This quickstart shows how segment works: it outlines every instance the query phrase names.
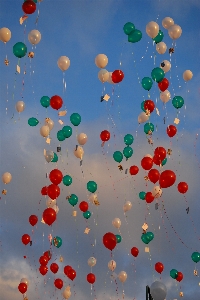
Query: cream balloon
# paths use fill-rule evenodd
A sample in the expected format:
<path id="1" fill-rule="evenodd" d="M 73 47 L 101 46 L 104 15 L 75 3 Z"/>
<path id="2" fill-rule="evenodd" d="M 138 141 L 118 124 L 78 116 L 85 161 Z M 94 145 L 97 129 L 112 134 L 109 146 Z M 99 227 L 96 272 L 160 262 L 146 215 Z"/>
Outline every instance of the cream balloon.
<path id="1" fill-rule="evenodd" d="M 171 39 L 173 39 L 173 40 L 177 39 L 181 36 L 182 32 L 182 30 L 180 26 L 175 24 L 176 25 L 172 25 L 168 30 L 168 33 Z"/>
<path id="2" fill-rule="evenodd" d="M 114 220 L 113 218 L 112 224 L 115 228 L 119 229 L 121 225 L 121 220 L 119 218 L 115 218 Z"/>
<path id="3" fill-rule="evenodd" d="M 52 161 L 50 160 L 52 160 L 54 156 L 54 152 L 50 150 L 47 150 L 45 153 L 45 158 L 48 163 Z"/>
<path id="4" fill-rule="evenodd" d="M 2 181 L 5 185 L 6 184 L 10 183 L 12 179 L 12 175 L 8 172 L 5 172 L 2 176 Z"/>
<path id="5" fill-rule="evenodd" d="M 28 286 L 26 287 L 29 287 L 29 280 L 26 278 L 22 278 L 20 282 L 20 283 L 24 283 Z"/>
<path id="6" fill-rule="evenodd" d="M 70 286 L 67 286 L 63 292 L 63 296 L 65 299 L 69 299 L 71 295 Z"/>
<path id="7" fill-rule="evenodd" d="M 49 118 L 46 118 L 45 121 L 45 125 L 47 125 L 48 126 L 50 131 L 53 129 L 54 125 L 54 121 Z"/>
<path id="8" fill-rule="evenodd" d="M 131 210 L 132 206 L 132 203 L 130 201 L 126 201 L 126 202 L 123 207 L 123 211 L 126 212 L 130 210 Z"/>
<path id="9" fill-rule="evenodd" d="M 173 24 L 174 26 L 174 20 L 173 19 L 169 17 L 165 17 L 162 21 L 162 25 L 165 29 L 169 29 Z"/>
<path id="10" fill-rule="evenodd" d="M 103 83 L 108 81 L 109 77 L 109 72 L 105 69 L 103 69 L 98 72 L 98 76 L 99 80 Z"/>
<path id="11" fill-rule="evenodd" d="M 74 155 L 78 158 L 82 160 L 84 153 L 84 151 L 82 147 L 80 146 L 79 146 L 75 149 L 74 150 Z"/>
<path id="12" fill-rule="evenodd" d="M 95 193 L 91 194 L 90 193 L 89 200 L 93 205 L 97 200 L 98 202 L 97 194 Z"/>
<path id="13" fill-rule="evenodd" d="M 138 117 L 138 123 L 140 124 L 145 122 L 149 120 L 149 116 L 148 115 L 147 116 L 145 112 L 141 112 L 139 116 Z"/>
<path id="14" fill-rule="evenodd" d="M 54 209 L 57 215 L 59 211 L 59 207 L 56 205 L 55 205 L 51 207 L 53 208 L 51 209 Z"/>
<path id="15" fill-rule="evenodd" d="M 77 140 L 79 144 L 79 145 L 83 145 L 87 142 L 87 138 L 88 139 L 86 134 L 85 133 L 81 133 L 77 136 Z"/>
<path id="16" fill-rule="evenodd" d="M 56 204 L 56 199 L 47 198 L 49 199 L 46 200 L 46 206 L 49 207 L 53 208 Z"/>
<path id="17" fill-rule="evenodd" d="M 107 81 L 107 82 L 111 84 L 115 84 L 112 80 L 112 72 L 107 72 L 109 73 L 109 77 Z"/>
<path id="18" fill-rule="evenodd" d="M 95 63 L 97 67 L 101 68 L 105 68 L 105 67 L 108 63 L 108 57 L 104 54 L 98 54 L 95 59 Z"/>
<path id="19" fill-rule="evenodd" d="M 167 103 L 171 98 L 171 95 L 169 91 L 168 90 L 164 90 L 166 91 L 160 93 L 160 98 L 163 103 Z"/>
<path id="20" fill-rule="evenodd" d="M 193 73 L 189 70 L 185 70 L 187 71 L 184 71 L 183 75 L 183 79 L 186 81 L 188 81 L 192 79 L 193 75 Z"/>
<path id="21" fill-rule="evenodd" d="M 41 33 L 37 30 L 33 30 L 29 32 L 28 37 L 29 42 L 33 45 L 35 45 L 39 43 L 41 39 Z"/>
<path id="22" fill-rule="evenodd" d="M 116 267 L 116 262 L 114 260 L 110 260 L 108 263 L 108 266 L 109 270 L 114 271 Z"/>
<path id="23" fill-rule="evenodd" d="M 49 127 L 47 125 L 43 125 L 40 129 L 40 133 L 42 137 L 47 137 L 49 135 L 50 131 Z"/>
<path id="24" fill-rule="evenodd" d="M 167 49 L 167 45 L 163 42 L 159 42 L 161 43 L 157 43 L 156 46 L 156 51 L 160 54 L 164 54 L 165 53 Z"/>
<path id="25" fill-rule="evenodd" d="M 88 260 L 88 264 L 91 268 L 92 267 L 96 265 L 96 259 L 94 257 L 90 257 Z"/>
<path id="26" fill-rule="evenodd" d="M 161 64 L 160 63 L 160 68 L 162 68 L 162 69 L 166 74 L 171 68 L 171 63 L 167 60 L 163 60 Z"/>
<path id="27" fill-rule="evenodd" d="M 155 198 L 158 198 L 162 196 L 162 189 L 158 186 L 154 186 L 154 187 L 151 192 Z"/>
<path id="28" fill-rule="evenodd" d="M 153 156 L 149 154 L 147 154 L 143 157 L 151 157 L 149 158 L 153 159 Z"/>
<path id="29" fill-rule="evenodd" d="M 127 273 L 125 271 L 121 271 L 118 275 L 118 279 L 123 283 L 126 281 L 127 277 Z"/>
<path id="30" fill-rule="evenodd" d="M 159 31 L 159 26 L 156 22 L 153 21 L 149 22 L 146 26 L 146 33 L 147 33 L 149 37 L 154 38 L 158 35 Z"/>
<path id="31" fill-rule="evenodd" d="M 5 28 L 1 28 L 0 31 L 0 40 L 5 43 L 9 41 L 11 38 L 11 32 L 8 28 L 4 27 Z"/>
<path id="32" fill-rule="evenodd" d="M 64 71 L 62 72 L 66 71 L 70 66 L 70 59 L 66 56 L 62 56 L 58 59 L 57 63 L 58 67 L 62 70 L 60 71 Z"/>
<path id="33" fill-rule="evenodd" d="M 16 107 L 17 112 L 21 113 L 22 112 L 24 111 L 25 107 L 25 103 L 22 101 L 18 101 L 16 104 L 15 109 Z"/>

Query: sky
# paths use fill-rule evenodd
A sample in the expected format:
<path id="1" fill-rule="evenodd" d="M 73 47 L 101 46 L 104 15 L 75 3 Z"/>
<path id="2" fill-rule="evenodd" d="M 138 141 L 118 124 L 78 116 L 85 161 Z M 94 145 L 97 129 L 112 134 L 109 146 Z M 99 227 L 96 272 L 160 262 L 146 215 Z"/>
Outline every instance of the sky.
<path id="1" fill-rule="evenodd" d="M 0 42 L 0 90 L 1 98 L 0 121 L 0 164 L 1 176 L 6 172 L 12 173 L 12 181 L 7 185 L 1 184 L 1 190 L 6 189 L 8 194 L 0 196 L 0 280 L 1 300 L 22 299 L 22 294 L 17 290 L 21 278 L 27 278 L 30 283 L 26 295 L 30 299 L 63 299 L 62 294 L 65 287 L 70 285 L 72 294 L 70 299 L 135 299 L 140 300 L 145 299 L 145 288 L 157 280 L 163 282 L 167 288 L 166 300 L 180 299 L 179 292 L 183 292 L 185 300 L 199 300 L 200 290 L 200 277 L 194 275 L 194 269 L 199 270 L 199 265 L 192 262 L 191 255 L 194 251 L 200 252 L 199 205 L 200 152 L 199 97 L 200 30 L 199 26 L 200 4 L 198 0 L 183 1 L 161 0 L 134 1 L 128 0 L 91 0 L 59 1 L 44 0 L 37 4 L 37 11 L 33 14 L 20 26 L 19 20 L 24 14 L 21 8 L 23 1 L 0 0 L 0 28 L 5 27 L 9 28 L 12 34 L 11 39 L 6 45 Z M 162 197 L 149 204 L 139 199 L 139 191 L 151 191 L 155 184 L 143 179 L 149 173 L 141 168 L 141 159 L 147 154 L 153 155 L 154 149 L 159 146 L 172 150 L 166 165 L 162 168 L 155 166 L 159 171 L 172 170 L 176 173 L 176 183 L 171 187 L 163 190 Z M 41 223 L 42 214 L 46 206 L 46 197 L 41 195 L 41 187 L 51 184 L 47 174 L 57 167 L 64 175 L 68 174 L 74 179 L 69 188 L 60 183 L 61 193 L 57 200 L 59 210 L 56 221 L 51 226 Z M 178 112 L 173 106 L 170 100 L 165 106 L 160 99 L 160 92 L 155 81 L 149 93 L 142 88 L 141 81 L 143 77 L 150 77 L 152 69 L 159 66 L 163 60 L 170 60 L 172 69 L 165 74 L 170 83 L 169 90 L 172 98 L 176 96 L 183 96 L 185 105 Z M 150 120 L 156 128 L 152 136 L 153 145 L 149 144 L 143 129 L 144 124 L 138 124 L 138 116 L 141 112 L 141 102 L 151 97 L 160 113 L 152 112 Z M 47 237 L 50 235 L 62 237 L 63 245 L 59 248 L 51 246 L 52 258 L 48 264 L 55 261 L 59 266 L 59 271 L 55 275 L 50 271 L 43 277 L 39 272 L 39 257 L 51 247 Z M 100 52 L 108 56 L 108 63 L 106 69 L 110 72 L 120 69 L 124 74 L 124 80 L 118 84 L 101 83 L 98 78 L 99 69 L 95 64 L 95 58 Z M 164 35 L 164 40 L 168 49 L 174 45 L 174 53 L 170 55 L 168 51 L 162 55 L 158 54 L 151 39 L 146 33 L 146 25 L 151 21 L 157 22 Z M 64 101 L 62 109 L 67 111 L 66 116 L 61 118 L 64 124 L 60 125 L 57 111 L 50 107 L 46 109 L 40 105 L 41 96 L 59 95 Z M 121 162 L 123 172 L 118 169 L 119 164 L 112 159 L 114 151 L 124 151 L 124 136 L 129 133 L 134 137 L 132 157 Z M 171 17 L 182 29 L 182 35 L 174 44 L 166 29 L 162 27 L 162 20 L 166 17 Z M 142 33 L 142 40 L 133 44 L 128 42 L 122 26 L 131 21 Z M 111 253 L 103 244 L 102 237 L 108 232 L 121 235 L 122 240 Z M 81 133 L 87 134 L 88 140 L 85 145 L 82 166 L 79 159 L 75 157 L 73 151 L 77 144 L 77 135 Z M 13 55 L 13 45 L 18 42 L 24 42 L 27 46 L 28 52 L 33 51 L 35 55 L 31 60 L 27 55 L 19 60 Z M 51 141 L 50 146 L 40 134 L 40 128 L 48 116 L 55 124 L 50 134 Z M 90 194 L 87 189 L 87 182 L 92 180 L 97 183 L 97 194 L 100 205 L 95 207 L 89 200 Z M 62 142 L 58 142 L 56 135 L 63 125 L 71 125 L 73 132 L 72 136 Z M 44 149 L 56 152 L 58 146 L 61 146 L 58 163 L 47 163 L 44 156 Z M 154 233 L 154 239 L 147 246 L 141 240 L 143 223 L 148 223 L 148 230 Z M 28 42 L 28 33 L 34 29 L 40 30 L 42 40 L 34 47 Z M 64 55 L 70 58 L 70 67 L 64 74 L 57 66 L 57 58 Z M 175 117 L 179 119 L 177 135 L 171 139 L 166 134 L 167 125 L 174 124 Z M 89 209 L 92 214 L 88 220 L 84 219 L 78 205 L 83 200 L 89 202 Z M 70 264 L 76 271 L 77 275 L 73 282 L 64 275 L 63 267 Z M 81 124 L 75 128 L 70 122 L 70 115 L 75 112 L 81 114 Z M 74 209 L 65 198 L 72 193 L 76 194 L 80 200 Z M 183 273 L 184 277 L 180 283 L 170 277 L 171 268 Z M 185 195 L 178 193 L 177 184 L 182 181 L 187 182 L 189 187 L 188 191 Z M 109 130 L 111 137 L 102 148 L 100 134 L 104 130 Z M 25 101 L 25 110 L 19 114 L 14 107 L 18 100 Z M 21 238 L 24 233 L 31 235 L 32 246 L 22 244 Z M 184 70 L 192 70 L 193 80 L 186 82 L 182 79 Z M 95 274 L 96 280 L 92 288 L 86 280 L 86 275 L 91 272 Z M 133 165 L 139 166 L 139 173 L 134 176 L 124 172 Z M 32 228 L 28 220 L 31 214 L 38 215 L 38 224 Z M 154 270 L 155 262 L 163 262 L 164 270 L 161 275 Z M 61 278 L 64 283 L 62 290 L 55 289 L 54 282 L 55 278 Z M 122 271 L 127 272 L 127 280 L 123 285 L 116 276 Z M 29 127 L 27 120 L 32 117 L 37 118 L 40 123 L 35 127 Z M 116 261 L 117 266 L 113 274 L 108 268 L 108 263 L 112 258 Z M 131 201 L 133 207 L 124 215 L 123 206 L 126 201 Z M 133 245 L 139 249 L 139 254 L 136 259 L 129 253 Z M 111 224 L 114 218 L 120 218 L 121 223 L 120 231 Z M 90 257 L 96 257 L 97 263 L 91 270 L 87 262 Z M 107 94 L 111 97 L 108 101 L 100 102 L 100 97 Z M 9 61 L 8 67 L 3 63 L 6 57 Z M 155 210 L 155 201 L 159 202 L 159 209 Z M 18 64 L 21 70 L 20 74 L 15 71 Z M 84 233 L 86 227 L 90 229 L 89 235 Z M 75 209 L 77 217 L 71 216 Z M 145 246 L 149 247 L 149 252 L 145 252 Z M 61 255 L 64 262 L 58 261 Z M 189 206 L 189 214 L 185 213 Z"/>

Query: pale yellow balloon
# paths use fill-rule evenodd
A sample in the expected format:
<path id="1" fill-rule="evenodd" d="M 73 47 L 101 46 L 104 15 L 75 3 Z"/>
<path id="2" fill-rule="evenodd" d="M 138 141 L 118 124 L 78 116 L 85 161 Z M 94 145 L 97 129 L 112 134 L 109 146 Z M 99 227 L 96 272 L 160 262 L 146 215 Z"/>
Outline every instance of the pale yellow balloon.
<path id="1" fill-rule="evenodd" d="M 82 147 L 80 146 L 79 146 L 75 149 L 74 150 L 74 155 L 78 158 L 82 160 L 84 153 L 84 151 Z"/>
<path id="2" fill-rule="evenodd" d="M 95 59 L 95 63 L 97 67 L 101 68 L 105 68 L 108 63 L 108 57 L 104 54 L 98 54 Z"/>
<path id="3" fill-rule="evenodd" d="M 65 56 L 62 56 L 58 59 L 57 64 L 58 66 L 63 72 L 67 70 L 70 66 L 70 60 L 69 58 Z"/>
<path id="4" fill-rule="evenodd" d="M 151 192 L 154 197 L 157 198 L 161 197 L 162 195 L 162 188 L 161 190 L 160 186 L 154 186 L 154 187 Z"/>
<path id="5" fill-rule="evenodd" d="M 24 111 L 25 107 L 25 103 L 22 101 L 18 101 L 16 104 L 15 109 L 16 107 L 17 112 L 21 113 L 22 112 Z"/>
<path id="6" fill-rule="evenodd" d="M 141 112 L 139 116 L 138 117 L 138 123 L 140 124 L 145 122 L 149 120 L 149 116 L 148 115 L 147 116 L 145 112 Z"/>
<path id="7" fill-rule="evenodd" d="M 164 54 L 165 53 L 167 49 L 167 45 L 163 42 L 159 42 L 161 43 L 157 43 L 156 46 L 156 51 L 160 54 Z"/>
<path id="8" fill-rule="evenodd" d="M 154 38 L 158 35 L 159 31 L 159 26 L 156 22 L 153 21 L 149 22 L 146 26 L 146 33 L 147 33 L 149 37 Z"/>
<path id="9" fill-rule="evenodd" d="M 8 28 L 4 27 L 5 28 L 1 28 L 0 31 L 0 40 L 5 43 L 9 41 L 11 38 L 11 32 Z"/>
<path id="10" fill-rule="evenodd" d="M 171 98 L 171 95 L 169 91 L 168 90 L 164 90 L 166 91 L 160 93 L 160 98 L 163 103 L 167 103 Z"/>
<path id="11" fill-rule="evenodd" d="M 96 193 L 92 194 L 94 193 L 90 194 L 89 199 L 89 200 L 93 205 L 97 200 L 98 202 L 97 194 Z"/>
<path id="12" fill-rule="evenodd" d="M 127 273 L 125 271 L 121 271 L 118 275 L 118 279 L 123 283 L 126 281 L 127 277 Z"/>
<path id="13" fill-rule="evenodd" d="M 29 32 L 28 37 L 29 42 L 33 45 L 35 45 L 39 43 L 41 39 L 41 33 L 37 30 L 33 30 Z"/>
<path id="14" fill-rule="evenodd" d="M 83 145 L 86 144 L 86 143 L 88 139 L 86 134 L 85 133 L 81 133 L 77 136 L 77 140 L 79 144 L 79 145 Z"/>
<path id="15" fill-rule="evenodd" d="M 54 121 L 52 120 L 53 119 L 47 118 L 45 120 L 45 125 L 47 125 L 48 126 L 50 131 L 53 129 L 54 125 Z"/>
<path id="16" fill-rule="evenodd" d="M 65 299 L 69 299 L 71 295 L 70 286 L 67 286 L 63 292 L 63 296 Z"/>
<path id="17" fill-rule="evenodd" d="M 109 270 L 114 271 L 116 267 L 116 262 L 114 260 L 110 260 L 108 263 L 108 266 Z"/>
<path id="18" fill-rule="evenodd" d="M 5 185 L 6 184 L 10 183 L 12 179 L 12 175 L 8 172 L 5 172 L 2 176 L 2 181 Z"/>
<path id="19" fill-rule="evenodd" d="M 123 207 L 123 211 L 125 212 L 129 211 L 132 207 L 132 203 L 130 201 L 126 201 L 126 202 Z"/>
<path id="20" fill-rule="evenodd" d="M 177 39 L 181 36 L 182 32 L 182 30 L 180 26 L 175 24 L 176 25 L 172 25 L 168 30 L 168 33 L 171 39 L 173 39 L 173 40 Z"/>
<path id="21" fill-rule="evenodd" d="M 107 82 L 111 84 L 115 84 L 112 80 L 112 72 L 107 72 L 109 73 L 109 77 L 107 81 Z"/>
<path id="22" fill-rule="evenodd" d="M 119 218 L 115 218 L 114 220 L 113 218 L 112 224 L 115 228 L 119 229 L 121 225 L 121 220 Z"/>
<path id="23" fill-rule="evenodd" d="M 103 83 L 108 81 L 109 77 L 109 72 L 105 69 L 103 69 L 99 71 L 98 74 L 98 79 Z"/>
<path id="24" fill-rule="evenodd" d="M 169 17 L 165 17 L 162 21 L 162 25 L 165 29 L 169 29 L 173 24 L 174 26 L 174 20 L 173 19 Z"/>
<path id="25" fill-rule="evenodd" d="M 160 63 L 160 68 L 162 68 L 162 69 L 166 74 L 171 68 L 171 63 L 167 60 L 163 60 L 161 64 Z"/>
<path id="26" fill-rule="evenodd" d="M 192 79 L 193 75 L 193 73 L 189 70 L 185 70 L 187 71 L 184 71 L 183 75 L 183 79 L 186 81 L 188 81 Z"/>
<path id="27" fill-rule="evenodd" d="M 88 264 L 91 268 L 92 267 L 96 265 L 96 258 L 92 257 L 91 256 L 88 260 Z"/>
<path id="28" fill-rule="evenodd" d="M 56 199 L 54 199 L 48 198 L 46 201 L 46 206 L 52 208 L 56 205 Z"/>
<path id="29" fill-rule="evenodd" d="M 49 127 L 46 125 L 45 125 L 40 128 L 40 132 L 41 136 L 46 137 L 49 135 L 50 131 Z"/>

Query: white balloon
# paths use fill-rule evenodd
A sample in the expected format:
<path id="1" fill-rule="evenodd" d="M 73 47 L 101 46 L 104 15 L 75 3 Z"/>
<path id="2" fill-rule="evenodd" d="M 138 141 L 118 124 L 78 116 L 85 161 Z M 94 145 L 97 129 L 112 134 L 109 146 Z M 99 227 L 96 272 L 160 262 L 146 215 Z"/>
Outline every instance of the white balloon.
<path id="1" fill-rule="evenodd" d="M 160 63 L 160 68 L 162 68 L 162 69 L 166 74 L 171 68 L 171 63 L 167 60 L 163 60 L 161 64 Z"/>
<path id="2" fill-rule="evenodd" d="M 0 40 L 5 43 L 9 41 L 11 38 L 11 32 L 8 28 L 4 27 L 5 28 L 1 28 L 0 31 Z"/>
<path id="3" fill-rule="evenodd" d="M 188 81 L 192 79 L 193 75 L 193 73 L 189 70 L 185 70 L 187 71 L 184 71 L 183 75 L 183 79 L 186 81 Z"/>
<path id="4" fill-rule="evenodd" d="M 56 213 L 56 215 L 59 211 L 59 207 L 56 205 L 55 205 L 51 207 L 53 208 L 51 209 L 54 209 Z"/>
<path id="5" fill-rule="evenodd" d="M 167 49 L 167 45 L 163 42 L 159 42 L 161 43 L 157 43 L 156 46 L 156 51 L 160 54 L 164 54 L 165 53 Z"/>
<path id="6" fill-rule="evenodd" d="M 114 220 L 113 218 L 112 224 L 114 227 L 119 229 L 121 225 L 121 220 L 119 218 L 115 218 Z"/>
<path id="7" fill-rule="evenodd" d="M 127 277 L 127 273 L 125 271 L 121 271 L 118 275 L 118 279 L 123 283 L 126 281 Z"/>
<path id="8" fill-rule="evenodd" d="M 130 201 L 126 201 L 126 202 L 123 207 L 123 211 L 125 212 L 129 211 L 132 207 L 132 203 Z"/>
<path id="9" fill-rule="evenodd" d="M 54 156 L 54 152 L 50 150 L 47 150 L 45 154 L 45 158 L 48 163 L 52 161 L 50 160 L 52 160 Z"/>
<path id="10" fill-rule="evenodd" d="M 169 29 L 173 24 L 174 26 L 174 20 L 173 19 L 169 17 L 165 17 L 162 21 L 162 25 L 165 29 Z"/>
<path id="11" fill-rule="evenodd" d="M 96 259 L 94 257 L 90 257 L 88 260 L 88 264 L 91 268 L 92 267 L 96 265 Z"/>
<path id="12" fill-rule="evenodd" d="M 90 193 L 89 200 L 93 205 L 97 200 L 98 202 L 97 194 L 96 193 L 92 193 L 91 195 Z"/>
<path id="13" fill-rule="evenodd" d="M 162 282 L 156 281 L 151 285 L 150 290 L 151 296 L 152 296 L 154 300 L 164 300 L 166 297 L 167 293 L 167 289 L 165 285 Z"/>
<path id="14" fill-rule="evenodd" d="M 139 116 L 138 117 L 138 123 L 140 124 L 145 122 L 149 120 L 149 117 L 145 112 L 141 112 Z"/>
<path id="15" fill-rule="evenodd" d="M 109 73 L 109 77 L 107 81 L 108 82 L 111 84 L 115 84 L 112 80 L 112 72 L 107 72 Z"/>
<path id="16" fill-rule="evenodd" d="M 40 129 L 40 132 L 41 136 L 46 137 L 49 135 L 50 131 L 48 126 L 47 125 L 43 125 Z"/>
<path id="17" fill-rule="evenodd" d="M 85 133 L 81 133 L 77 136 L 77 140 L 80 145 L 84 145 L 87 141 L 87 139 L 88 139 L 86 134 Z"/>
<path id="18" fill-rule="evenodd" d="M 53 208 L 56 204 L 56 199 L 52 200 L 54 199 L 48 198 L 46 201 L 46 206 L 49 207 Z"/>
<path id="19" fill-rule="evenodd" d="M 156 22 L 153 21 L 149 22 L 146 26 L 146 33 L 147 33 L 149 37 L 154 38 L 158 35 L 159 31 L 159 26 Z"/>
<path id="20" fill-rule="evenodd" d="M 103 69 L 98 72 L 98 76 L 99 80 L 103 83 L 108 81 L 109 77 L 109 72 L 105 69 Z"/>
<path id="21" fill-rule="evenodd" d="M 65 56 L 62 56 L 58 59 L 57 64 L 58 66 L 63 72 L 67 70 L 70 66 L 70 60 L 69 58 Z"/>
<path id="22" fill-rule="evenodd" d="M 12 175 L 8 172 L 5 172 L 2 176 L 2 181 L 5 185 L 6 184 L 10 183 L 12 179 Z"/>
<path id="23" fill-rule="evenodd" d="M 84 153 L 84 151 L 82 147 L 80 146 L 78 146 L 78 147 L 74 149 L 74 155 L 78 158 L 82 160 Z"/>
<path id="24" fill-rule="evenodd" d="M 105 67 L 108 63 L 108 57 L 104 54 L 98 54 L 95 59 L 95 63 L 97 67 L 101 68 L 105 68 Z"/>
<path id="25" fill-rule="evenodd" d="M 168 90 L 164 90 L 166 91 L 160 93 L 160 98 L 163 103 L 167 103 L 171 98 L 171 95 L 169 91 Z"/>
<path id="26" fill-rule="evenodd" d="M 67 286 L 63 292 L 63 296 L 65 299 L 69 299 L 71 295 L 70 286 Z"/>
<path id="27" fill-rule="evenodd" d="M 110 276 L 111 281 L 113 281 L 117 279 L 118 276 L 114 271 Z"/>
<path id="28" fill-rule="evenodd" d="M 53 129 L 54 125 L 54 121 L 49 118 L 45 118 L 45 125 L 47 125 L 48 126 L 50 131 Z"/>
<path id="29" fill-rule="evenodd" d="M 162 196 L 162 188 L 161 190 L 160 186 L 154 186 L 154 187 L 151 192 L 154 197 L 154 198 L 158 198 Z"/>
<path id="30" fill-rule="evenodd" d="M 168 30 L 168 33 L 171 39 L 172 38 L 174 40 L 179 38 L 181 36 L 182 32 L 182 30 L 180 26 L 175 24 L 176 25 L 172 25 Z"/>
<path id="31" fill-rule="evenodd" d="M 20 282 L 21 283 L 25 283 L 27 286 L 28 288 L 29 284 L 29 280 L 26 278 L 22 278 Z"/>
<path id="32" fill-rule="evenodd" d="M 37 30 L 33 30 L 29 32 L 28 37 L 29 42 L 33 45 L 35 45 L 39 43 L 41 39 L 41 33 Z"/>
<path id="33" fill-rule="evenodd" d="M 114 260 L 110 260 L 108 263 L 108 266 L 109 270 L 114 271 L 116 267 L 116 262 Z"/>
<path id="34" fill-rule="evenodd" d="M 149 158 L 153 159 L 153 156 L 149 154 L 147 154 L 143 157 L 151 157 Z"/>
<path id="35" fill-rule="evenodd" d="M 25 107 L 25 103 L 22 101 L 18 101 L 16 104 L 15 109 L 16 107 L 17 112 L 21 113 L 22 112 L 24 111 Z"/>

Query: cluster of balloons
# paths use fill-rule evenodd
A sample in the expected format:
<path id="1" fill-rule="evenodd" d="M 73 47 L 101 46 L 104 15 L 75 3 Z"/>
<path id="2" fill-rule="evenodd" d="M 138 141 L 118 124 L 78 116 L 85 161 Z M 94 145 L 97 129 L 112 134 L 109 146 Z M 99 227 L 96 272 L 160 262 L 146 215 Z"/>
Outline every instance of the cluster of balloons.
<path id="1" fill-rule="evenodd" d="M 182 281 L 183 277 L 183 274 L 182 273 L 177 271 L 176 269 L 172 269 L 170 272 L 170 276 L 174 279 L 175 279 L 179 282 Z"/>
<path id="2" fill-rule="evenodd" d="M 132 147 L 129 146 L 133 143 L 134 139 L 132 135 L 130 134 L 126 134 L 124 137 L 124 142 L 126 145 L 126 146 L 123 150 L 123 154 L 120 151 L 115 151 L 113 155 L 114 160 L 119 163 L 123 160 L 123 155 L 124 155 L 127 161 L 132 155 L 133 154 L 133 150 Z"/>
<path id="3" fill-rule="evenodd" d="M 140 30 L 136 29 L 134 24 L 130 22 L 128 22 L 124 25 L 123 30 L 126 35 L 128 35 L 128 42 L 135 43 L 141 40 L 142 36 L 142 32 Z"/>
<path id="4" fill-rule="evenodd" d="M 28 288 L 29 284 L 29 280 L 26 278 L 22 278 L 18 286 L 18 289 L 20 293 L 25 294 Z"/>

